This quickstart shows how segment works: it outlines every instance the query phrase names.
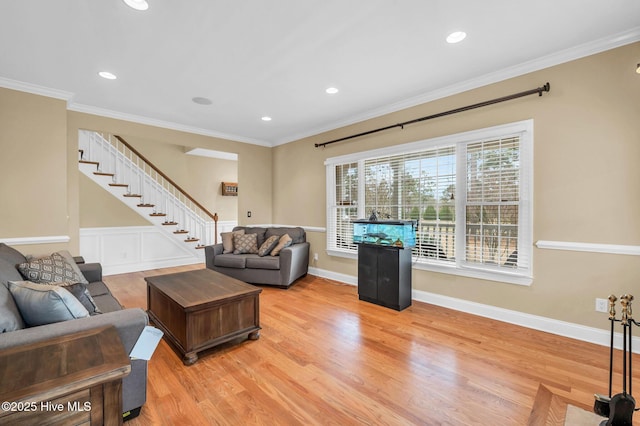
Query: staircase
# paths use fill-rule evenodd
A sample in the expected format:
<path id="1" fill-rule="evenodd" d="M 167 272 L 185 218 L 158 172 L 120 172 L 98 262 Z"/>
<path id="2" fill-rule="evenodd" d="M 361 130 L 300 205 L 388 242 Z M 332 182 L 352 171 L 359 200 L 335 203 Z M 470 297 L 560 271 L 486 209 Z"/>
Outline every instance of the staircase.
<path id="1" fill-rule="evenodd" d="M 119 136 L 105 135 L 92 131 L 80 130 L 79 135 L 79 167 L 80 171 L 163 232 L 189 249 L 189 253 L 199 259 L 204 259 L 204 246 L 217 243 L 217 214 L 211 213 L 202 206 Z"/>

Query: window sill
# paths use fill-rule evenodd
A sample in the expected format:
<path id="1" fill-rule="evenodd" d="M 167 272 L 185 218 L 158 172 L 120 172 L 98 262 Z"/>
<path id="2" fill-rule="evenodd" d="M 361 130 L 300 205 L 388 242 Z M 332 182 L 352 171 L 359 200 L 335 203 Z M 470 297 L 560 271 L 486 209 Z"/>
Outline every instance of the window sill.
<path id="1" fill-rule="evenodd" d="M 452 265 L 430 263 L 418 262 L 414 260 L 412 263 L 412 269 L 428 271 L 466 277 L 506 283 L 525 286 L 529 286 L 533 283 L 533 278 L 525 275 L 514 273 L 510 273 L 502 271 L 492 271 L 469 268 L 463 268 Z M 358 257 L 357 252 L 350 252 L 331 249 L 327 249 L 327 254 L 331 256 L 352 259 L 356 260 Z"/>

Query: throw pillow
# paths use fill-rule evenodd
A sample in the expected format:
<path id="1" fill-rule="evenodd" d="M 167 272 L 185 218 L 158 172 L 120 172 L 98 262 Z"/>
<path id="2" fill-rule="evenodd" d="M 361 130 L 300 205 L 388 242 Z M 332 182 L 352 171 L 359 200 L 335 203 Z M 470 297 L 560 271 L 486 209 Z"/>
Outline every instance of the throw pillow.
<path id="1" fill-rule="evenodd" d="M 273 248 L 271 252 L 271 256 L 277 256 L 283 248 L 290 246 L 292 243 L 292 238 L 287 234 L 285 234 L 280 237 L 277 245 Z"/>
<path id="2" fill-rule="evenodd" d="M 63 257 L 67 263 L 71 266 L 74 271 L 80 278 L 79 282 L 85 284 L 89 284 L 88 280 L 84 276 L 82 272 L 73 258 L 70 252 L 66 250 L 62 250 L 54 253 Z"/>
<path id="3" fill-rule="evenodd" d="M 68 285 L 68 283 L 59 283 L 59 286 L 64 288 L 70 292 L 87 310 L 90 315 L 101 314 L 101 310 L 98 308 L 84 283 L 77 283 Z"/>
<path id="4" fill-rule="evenodd" d="M 270 253 L 272 250 L 278 243 L 280 237 L 276 235 L 272 235 L 262 244 L 258 250 L 258 255 L 262 257 Z"/>
<path id="5" fill-rule="evenodd" d="M 70 292 L 63 288 L 58 286 L 37 284 L 26 281 L 16 282 L 11 281 L 9 284 L 9 289 L 12 295 L 24 321 L 27 326 L 36 326 L 80 318 L 89 317 L 89 312 L 84 307 Z"/>
<path id="6" fill-rule="evenodd" d="M 51 256 L 37 259 L 33 259 L 27 262 L 19 264 L 17 267 L 24 278 L 32 282 L 39 283 L 44 283 L 59 282 L 63 281 L 72 283 L 81 282 L 82 278 L 75 272 L 73 267 L 66 261 L 64 257 L 54 252 Z"/>
<path id="7" fill-rule="evenodd" d="M 242 254 L 249 253 L 254 254 L 258 253 L 257 238 L 257 234 L 241 234 L 237 235 L 234 235 L 233 239 L 234 241 L 234 248 L 233 254 Z"/>
<path id="8" fill-rule="evenodd" d="M 242 235 L 245 233 L 244 229 L 231 232 L 221 233 L 223 248 L 223 254 L 233 253 L 234 249 L 234 241 L 233 239 L 234 235 Z"/>

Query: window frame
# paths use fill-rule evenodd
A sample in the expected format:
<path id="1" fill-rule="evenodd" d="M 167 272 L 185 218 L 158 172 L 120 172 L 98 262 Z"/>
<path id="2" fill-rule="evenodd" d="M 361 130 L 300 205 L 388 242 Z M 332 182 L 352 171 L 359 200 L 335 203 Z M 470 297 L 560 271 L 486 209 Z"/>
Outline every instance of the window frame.
<path id="1" fill-rule="evenodd" d="M 463 254 L 467 244 L 456 244 L 456 260 L 452 262 L 435 259 L 422 259 L 418 261 L 413 257 L 412 265 L 415 269 L 529 286 L 533 279 L 533 119 L 521 121 L 402 144 L 329 158 L 325 161 L 326 171 L 326 251 L 328 255 L 346 258 L 357 259 L 357 250 L 335 247 L 336 235 L 332 228 L 337 210 L 336 195 L 336 166 L 354 163 L 358 163 L 358 192 L 357 211 L 360 218 L 366 217 L 364 195 L 364 161 L 375 158 L 405 154 L 455 146 L 456 158 L 455 219 L 456 233 L 456 241 L 465 241 L 466 217 L 466 148 L 468 144 L 495 139 L 501 139 L 517 135 L 519 139 L 519 190 L 518 225 L 518 256 L 523 256 L 525 266 L 512 269 L 471 264 L 465 261 Z"/>

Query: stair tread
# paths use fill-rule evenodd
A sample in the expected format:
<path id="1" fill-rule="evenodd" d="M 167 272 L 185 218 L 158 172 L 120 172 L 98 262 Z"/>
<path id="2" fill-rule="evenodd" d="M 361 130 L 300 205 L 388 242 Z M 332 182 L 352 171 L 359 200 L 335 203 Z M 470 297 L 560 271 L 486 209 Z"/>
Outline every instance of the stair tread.
<path id="1" fill-rule="evenodd" d="M 178 230 L 173 232 L 175 233 L 173 234 L 188 234 L 188 231 L 184 230 Z"/>
<path id="2" fill-rule="evenodd" d="M 103 176 L 107 176 L 112 177 L 116 175 L 112 173 L 100 172 L 97 171 L 92 173 L 95 175 Z"/>
<path id="3" fill-rule="evenodd" d="M 155 205 L 154 204 L 140 203 L 142 204 L 138 204 L 137 207 L 155 207 Z"/>
<path id="4" fill-rule="evenodd" d="M 199 241 L 199 239 L 197 238 L 188 238 L 183 241 L 188 242 L 192 242 Z"/>
<path id="5" fill-rule="evenodd" d="M 137 197 L 141 198 L 143 196 L 139 194 L 125 194 L 122 196 L 127 197 Z M 139 204 L 138 206 L 140 206 Z"/>
<path id="6" fill-rule="evenodd" d="M 167 215 L 164 213 L 151 213 L 150 216 L 157 217 L 163 217 Z"/>
<path id="7" fill-rule="evenodd" d="M 163 222 L 162 225 L 166 225 L 168 226 L 172 225 L 176 225 L 179 223 L 171 221 L 166 221 L 168 222 Z"/>
<path id="8" fill-rule="evenodd" d="M 114 187 L 126 187 L 130 186 L 128 184 L 120 183 L 110 183 L 107 185 Z"/>
<path id="9" fill-rule="evenodd" d="M 97 166 L 98 164 L 99 166 L 99 162 L 93 161 L 83 160 L 79 160 L 79 163 L 86 164 L 93 164 Z"/>

